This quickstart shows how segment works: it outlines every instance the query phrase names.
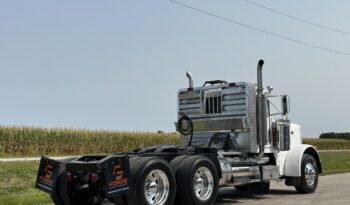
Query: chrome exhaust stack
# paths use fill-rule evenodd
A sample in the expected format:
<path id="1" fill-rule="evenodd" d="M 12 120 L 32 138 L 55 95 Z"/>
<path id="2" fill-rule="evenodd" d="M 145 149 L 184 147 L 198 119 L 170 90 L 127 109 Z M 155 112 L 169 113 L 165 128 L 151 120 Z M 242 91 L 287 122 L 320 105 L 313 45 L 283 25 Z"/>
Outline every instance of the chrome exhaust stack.
<path id="1" fill-rule="evenodd" d="M 262 70 L 264 62 L 263 60 L 259 60 L 257 67 L 257 137 L 259 148 L 259 154 L 256 159 L 256 160 L 260 160 L 264 155 L 264 150 L 265 146 L 267 143 L 267 131 L 266 106 L 267 102 L 263 87 Z"/>
<path id="2" fill-rule="evenodd" d="M 187 88 L 192 89 L 193 89 L 193 78 L 191 73 L 187 71 L 186 72 L 186 77 L 188 78 L 189 82 L 189 87 Z"/>

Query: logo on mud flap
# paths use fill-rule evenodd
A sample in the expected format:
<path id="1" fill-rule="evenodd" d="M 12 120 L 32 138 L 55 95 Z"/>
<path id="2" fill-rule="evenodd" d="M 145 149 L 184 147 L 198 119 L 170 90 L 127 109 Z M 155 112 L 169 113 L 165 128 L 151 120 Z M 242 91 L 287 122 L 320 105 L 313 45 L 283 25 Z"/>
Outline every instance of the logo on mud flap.
<path id="1" fill-rule="evenodd" d="M 44 183 L 49 184 L 47 185 L 52 185 L 53 183 L 52 177 L 53 173 L 53 166 L 50 164 L 46 165 L 46 166 L 44 170 L 44 175 L 42 176 L 40 176 L 39 180 Z"/>
<path id="2" fill-rule="evenodd" d="M 119 186 L 124 185 L 128 183 L 128 179 L 126 178 L 123 179 L 124 170 L 123 172 L 122 167 L 121 165 L 115 165 L 113 171 L 113 176 L 115 177 L 115 181 L 109 183 L 109 188 L 114 188 Z"/>

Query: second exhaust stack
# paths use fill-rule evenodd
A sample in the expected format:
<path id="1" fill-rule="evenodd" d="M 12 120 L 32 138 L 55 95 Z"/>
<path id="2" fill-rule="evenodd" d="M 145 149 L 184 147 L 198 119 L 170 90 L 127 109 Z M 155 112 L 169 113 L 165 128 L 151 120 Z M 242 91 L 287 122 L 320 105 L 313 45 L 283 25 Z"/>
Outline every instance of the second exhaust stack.
<path id="1" fill-rule="evenodd" d="M 264 62 L 265 61 L 261 60 L 258 62 L 257 69 L 257 137 L 259 148 L 259 156 L 256 158 L 260 159 L 264 154 L 264 148 L 267 143 L 267 125 L 266 106 L 267 102 L 266 101 L 266 97 L 264 93 L 262 75 L 262 70 Z"/>
<path id="2" fill-rule="evenodd" d="M 193 89 L 193 78 L 191 73 L 187 71 L 186 74 L 187 77 L 189 81 L 189 87 L 187 88 L 192 89 Z"/>

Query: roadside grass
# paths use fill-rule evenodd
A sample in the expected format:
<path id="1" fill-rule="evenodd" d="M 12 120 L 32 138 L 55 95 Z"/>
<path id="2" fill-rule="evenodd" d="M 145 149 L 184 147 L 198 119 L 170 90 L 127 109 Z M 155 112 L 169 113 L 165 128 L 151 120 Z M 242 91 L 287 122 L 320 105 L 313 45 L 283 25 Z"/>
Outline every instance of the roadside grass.
<path id="1" fill-rule="evenodd" d="M 323 175 L 326 175 L 338 173 L 350 172 L 350 152 L 320 152 L 319 154 L 320 156 L 323 168 Z"/>
<path id="2" fill-rule="evenodd" d="M 51 199 L 48 194 L 42 192 L 34 188 L 39 163 L 31 161 L 32 162 L 0 162 L 0 205 L 52 205 Z M 350 172 L 350 152 L 323 152 L 320 153 L 324 171 L 322 175 L 336 174 L 334 173 Z"/>
<path id="3" fill-rule="evenodd" d="M 36 178 L 36 174 L 39 164 L 38 162 L 13 162 L 9 163 L 0 163 L 0 204 L 3 205 L 52 205 L 49 195 L 46 194 L 35 189 L 34 186 Z"/>

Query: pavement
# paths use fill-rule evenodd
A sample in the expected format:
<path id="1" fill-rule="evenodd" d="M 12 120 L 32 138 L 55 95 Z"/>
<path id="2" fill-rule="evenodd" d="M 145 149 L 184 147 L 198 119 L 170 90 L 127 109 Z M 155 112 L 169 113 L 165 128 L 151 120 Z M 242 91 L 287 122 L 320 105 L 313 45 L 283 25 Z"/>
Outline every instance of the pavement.
<path id="1" fill-rule="evenodd" d="M 314 205 L 335 205 L 350 204 L 350 173 L 343 174 L 339 174 L 324 176 L 320 177 L 318 187 L 315 193 L 311 194 L 299 194 L 295 191 L 294 187 L 286 187 L 283 181 L 279 182 L 272 182 L 270 190 L 270 193 L 263 195 L 254 195 L 240 192 L 233 188 L 222 188 L 219 193 L 218 199 L 215 205 L 233 205 L 237 204 L 254 205 L 262 204 L 267 205 Z"/>
<path id="2" fill-rule="evenodd" d="M 41 157 L 23 157 L 21 158 L 0 158 L 0 162 L 11 162 L 28 161 L 40 161 Z M 61 160 L 67 158 L 76 157 L 78 156 L 64 156 L 60 157 L 48 157 L 55 160 Z"/>

